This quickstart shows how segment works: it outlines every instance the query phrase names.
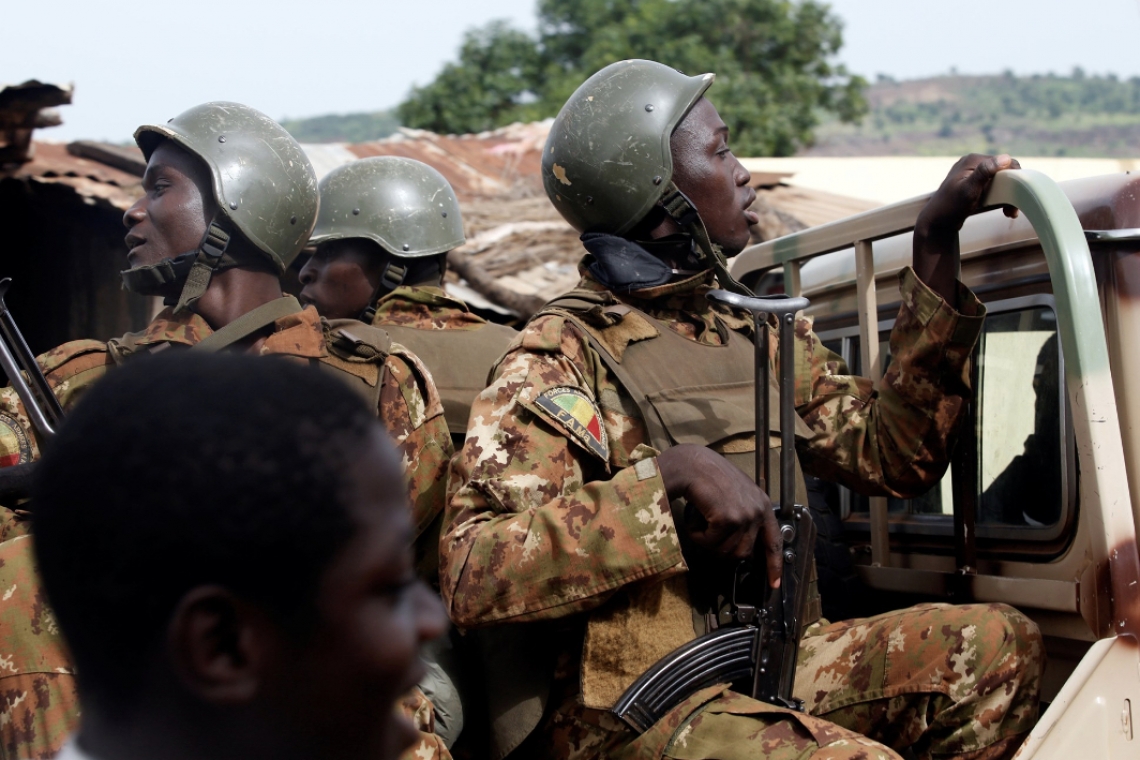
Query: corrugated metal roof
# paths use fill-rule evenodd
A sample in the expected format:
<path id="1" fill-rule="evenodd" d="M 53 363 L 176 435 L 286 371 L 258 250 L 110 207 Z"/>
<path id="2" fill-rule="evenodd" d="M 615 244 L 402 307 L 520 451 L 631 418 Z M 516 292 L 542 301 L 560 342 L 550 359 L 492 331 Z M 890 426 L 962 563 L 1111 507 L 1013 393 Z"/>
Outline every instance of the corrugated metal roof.
<path id="1" fill-rule="evenodd" d="M 550 121 L 527 124 L 514 124 L 493 131 L 469 135 L 441 135 L 421 130 L 401 129 L 398 134 L 382 140 L 353 144 L 308 144 L 302 145 L 320 176 L 355 158 L 390 155 L 417 159 L 434 167 L 450 182 L 460 198 L 518 196 L 541 194 L 540 163 L 542 146 L 550 127 Z"/>
<path id="2" fill-rule="evenodd" d="M 62 184 L 70 187 L 88 202 L 94 204 L 105 204 L 111 208 L 126 211 L 142 193 L 141 179 L 136 175 L 94 160 L 69 154 L 67 144 L 37 141 L 33 145 L 32 161 L 0 171 L 0 179 L 12 178 L 31 182 L 47 184 Z"/>

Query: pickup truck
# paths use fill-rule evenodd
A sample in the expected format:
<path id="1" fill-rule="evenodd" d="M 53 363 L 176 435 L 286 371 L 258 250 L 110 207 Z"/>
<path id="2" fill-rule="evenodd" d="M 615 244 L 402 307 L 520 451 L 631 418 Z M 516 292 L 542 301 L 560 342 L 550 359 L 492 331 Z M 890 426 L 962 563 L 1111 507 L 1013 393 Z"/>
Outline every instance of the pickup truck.
<path id="1" fill-rule="evenodd" d="M 922 601 L 1005 602 L 1039 623 L 1048 653 L 1041 717 L 1017 758 L 1138 758 L 1140 749 L 1133 721 L 1140 716 L 1140 573 L 1136 537 L 1140 514 L 1140 175 L 1116 174 L 1057 184 L 1039 172 L 1005 171 L 995 178 L 984 211 L 970 218 L 960 233 L 961 278 L 987 306 L 988 315 L 973 365 L 975 396 L 961 429 L 952 464 L 940 485 L 914 499 L 868 498 L 834 487 L 827 508 L 838 527 L 827 539 L 844 547 L 853 592 L 843 599 L 855 616 Z M 886 340 L 900 301 L 896 273 L 910 262 L 911 229 L 928 195 L 749 247 L 732 262 L 732 273 L 761 293 L 782 290 L 810 298 L 816 333 L 858 373 L 878 379 L 887 360 Z M 1012 204 L 1021 214 L 1011 220 L 995 207 Z"/>

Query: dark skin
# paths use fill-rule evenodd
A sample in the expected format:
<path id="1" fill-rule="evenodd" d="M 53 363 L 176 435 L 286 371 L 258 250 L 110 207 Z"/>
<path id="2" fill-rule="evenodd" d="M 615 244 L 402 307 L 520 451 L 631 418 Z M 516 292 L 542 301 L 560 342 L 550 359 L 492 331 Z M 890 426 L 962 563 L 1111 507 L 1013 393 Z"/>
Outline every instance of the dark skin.
<path id="1" fill-rule="evenodd" d="M 658 463 L 669 499 L 685 498 L 696 513 L 685 526 L 695 544 L 725 558 L 740 560 L 750 556 L 758 539 L 763 547 L 771 586 L 778 587 L 781 573 L 781 540 L 769 498 L 757 485 L 710 448 L 691 444 L 672 447 L 658 456 Z M 675 183 L 697 207 L 712 242 L 721 246 L 726 256 L 736 256 L 749 242 L 749 227 L 758 221 L 749 209 L 757 195 L 749 186 L 751 176 L 728 147 L 729 130 L 710 101 L 702 98 L 682 121 L 670 139 Z M 959 159 L 919 216 L 914 233 L 913 266 L 918 277 L 952 306 L 957 307 L 958 233 L 968 216 L 977 210 L 993 176 L 1001 170 L 1021 168 L 1016 160 L 1004 155 L 995 157 L 973 154 Z M 682 231 L 668 215 L 647 231 L 652 239 Z M 683 268 L 683 262 L 670 262 L 674 268 Z"/>
<path id="2" fill-rule="evenodd" d="M 371 241 L 357 238 L 330 241 L 319 245 L 299 273 L 299 279 L 303 287 L 299 297 L 302 304 L 315 306 L 319 313 L 329 319 L 356 318 L 367 308 L 380 283 L 387 260 L 386 255 Z"/>
<path id="3" fill-rule="evenodd" d="M 175 760 L 216 760 L 256 758 L 306 759 L 330 757 L 365 760 L 394 759 L 418 737 L 414 726 L 393 709 L 396 701 L 424 676 L 418 655 L 421 645 L 443 634 L 449 622 L 436 595 L 416 577 L 411 549 L 414 530 L 404 488 L 391 486 L 404 480 L 396 455 L 377 424 L 358 458 L 347 466 L 346 504 L 357 525 L 356 533 L 324 569 L 315 601 L 316 625 L 301 633 L 282 626 L 266 609 L 221 585 L 205 585 L 191 589 L 179 601 L 167 627 L 165 645 L 153 654 L 136 708 L 127 715 L 102 715 L 96 701 L 86 704 L 79 739 L 80 747 L 97 756 L 130 760 L 160 757 Z"/>
<path id="4" fill-rule="evenodd" d="M 143 180 L 144 194 L 124 215 L 124 223 L 129 231 L 125 238 L 130 266 L 154 265 L 166 258 L 174 258 L 198 247 L 210 223 L 218 211 L 213 194 L 209 172 L 204 164 L 168 140 L 160 144 L 151 154 Z M 252 263 L 215 274 L 205 294 L 192 308 L 216 331 L 249 311 L 282 296 L 279 278 L 269 265 L 261 266 Z M 236 237 L 230 244 L 232 252 L 251 262 L 257 261 L 260 255 L 248 253 L 242 256 L 243 241 Z M 247 346 L 255 351 L 264 340 L 264 336 L 256 336 Z M 178 285 L 165 295 L 177 296 L 181 289 Z"/>

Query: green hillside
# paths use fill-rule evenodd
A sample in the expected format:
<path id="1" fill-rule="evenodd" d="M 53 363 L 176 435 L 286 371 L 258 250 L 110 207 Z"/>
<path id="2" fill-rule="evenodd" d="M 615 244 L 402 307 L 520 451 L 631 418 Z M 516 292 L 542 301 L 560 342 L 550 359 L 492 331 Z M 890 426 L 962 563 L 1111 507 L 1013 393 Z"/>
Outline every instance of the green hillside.
<path id="1" fill-rule="evenodd" d="M 365 142 L 379 139 L 393 134 L 399 126 L 399 122 L 393 111 L 384 110 L 370 113 L 334 114 L 300 119 L 285 119 L 281 121 L 282 126 L 300 142 L 318 143 L 337 142 Z"/>
<path id="2" fill-rule="evenodd" d="M 1140 157 L 1140 78 L 1121 80 L 1111 76 L 1086 76 L 1078 70 L 1068 76 L 1047 75 L 1017 76 L 1010 74 L 986 76 L 950 75 L 918 80 L 898 81 L 882 77 L 866 91 L 870 112 L 859 125 L 844 124 L 825 118 L 816 130 L 816 143 L 798 155 L 958 155 L 970 152 L 1004 152 L 1028 156 Z M 301 142 L 365 142 L 393 134 L 399 123 L 394 110 L 283 120 L 283 125 Z"/>
<path id="3" fill-rule="evenodd" d="M 1016 155 L 1106 157 L 1131 157 L 1140 155 L 1140 77 L 1122 81 L 1112 76 L 1087 76 L 1077 69 L 1069 76 L 1043 75 L 946 76 L 898 82 L 884 76 L 867 90 L 870 112 L 859 125 L 841 124 L 834 120 L 826 121 L 816 130 L 816 144 L 798 155 L 958 155 L 969 152 L 1006 152 Z"/>

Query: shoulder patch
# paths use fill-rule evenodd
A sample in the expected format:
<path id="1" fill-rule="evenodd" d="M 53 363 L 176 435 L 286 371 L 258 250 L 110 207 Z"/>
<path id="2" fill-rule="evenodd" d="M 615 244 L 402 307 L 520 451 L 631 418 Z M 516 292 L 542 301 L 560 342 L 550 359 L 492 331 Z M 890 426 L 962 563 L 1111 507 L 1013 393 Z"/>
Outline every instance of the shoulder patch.
<path id="1" fill-rule="evenodd" d="M 6 467 L 30 462 L 32 458 L 32 448 L 27 433 L 15 418 L 5 413 L 0 413 L 0 467 Z"/>
<path id="2" fill-rule="evenodd" d="M 540 394 L 536 401 L 536 406 L 572 435 L 573 439 L 604 461 L 608 461 L 608 442 L 598 407 L 583 390 L 571 387 L 554 387 Z"/>

